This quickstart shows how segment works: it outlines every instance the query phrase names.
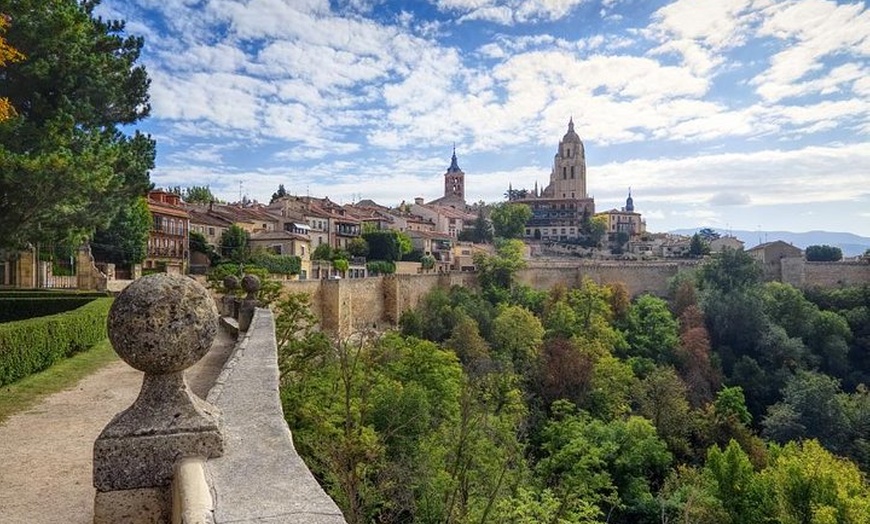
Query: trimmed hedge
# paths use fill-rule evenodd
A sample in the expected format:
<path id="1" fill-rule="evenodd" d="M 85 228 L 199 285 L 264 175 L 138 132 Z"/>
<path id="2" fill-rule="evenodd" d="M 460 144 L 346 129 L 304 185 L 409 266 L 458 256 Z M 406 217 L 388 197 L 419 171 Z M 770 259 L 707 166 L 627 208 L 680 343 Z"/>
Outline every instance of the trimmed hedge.
<path id="1" fill-rule="evenodd" d="M 0 325 L 0 386 L 14 382 L 26 376 L 45 369 L 60 360 L 87 349 L 107 337 L 106 321 L 112 298 L 99 298 L 72 311 L 49 316 L 12 322 Z"/>
<path id="2" fill-rule="evenodd" d="M 28 297 L 18 297 L 0 296 L 0 323 L 3 323 L 53 315 L 73 310 L 83 306 L 95 300 L 96 297 L 68 295 L 66 296 L 52 295 Z"/>

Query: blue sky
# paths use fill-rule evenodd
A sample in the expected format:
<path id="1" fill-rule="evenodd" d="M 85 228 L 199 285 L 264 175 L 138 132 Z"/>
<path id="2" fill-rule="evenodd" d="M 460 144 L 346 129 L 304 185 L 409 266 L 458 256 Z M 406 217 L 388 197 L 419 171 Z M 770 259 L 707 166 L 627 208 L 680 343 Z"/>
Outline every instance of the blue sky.
<path id="1" fill-rule="evenodd" d="M 821 229 L 870 235 L 870 16 L 866 3 L 819 0 L 441 0 L 104 0 L 97 14 L 127 20 L 127 31 L 146 38 L 142 58 L 151 78 L 152 116 L 138 127 L 158 139 L 158 159 L 151 179 L 159 186 L 209 185 L 220 198 L 233 201 L 244 195 L 265 202 L 281 183 L 292 193 L 326 196 L 343 204 L 367 197 L 386 205 L 439 195 L 454 143 L 465 176 L 467 200 L 500 201 L 506 189 L 546 185 L 556 148 L 571 116 L 586 147 L 589 191 L 600 211 L 623 205 L 628 187 L 652 231 L 709 225 L 722 228 L 803 231 Z"/>

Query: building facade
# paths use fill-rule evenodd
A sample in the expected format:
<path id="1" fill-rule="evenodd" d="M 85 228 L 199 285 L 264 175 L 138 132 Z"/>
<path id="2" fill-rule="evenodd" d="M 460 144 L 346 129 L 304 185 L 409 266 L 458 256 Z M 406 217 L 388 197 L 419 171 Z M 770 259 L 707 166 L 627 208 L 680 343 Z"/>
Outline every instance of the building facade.
<path id="1" fill-rule="evenodd" d="M 157 190 L 149 192 L 147 204 L 152 217 L 152 226 L 149 234 L 147 254 L 142 268 L 167 272 L 184 274 L 188 272 L 189 252 L 188 248 L 189 234 L 189 213 L 182 207 L 180 196 L 170 192 Z"/>

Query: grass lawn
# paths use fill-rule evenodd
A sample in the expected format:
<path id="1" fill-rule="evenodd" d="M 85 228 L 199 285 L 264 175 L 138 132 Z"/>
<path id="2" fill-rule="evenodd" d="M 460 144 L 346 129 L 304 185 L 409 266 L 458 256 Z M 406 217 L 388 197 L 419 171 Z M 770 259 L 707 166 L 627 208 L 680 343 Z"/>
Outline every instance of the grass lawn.
<path id="1" fill-rule="evenodd" d="M 38 403 L 42 398 L 56 392 L 73 387 L 82 379 L 102 367 L 118 359 L 108 340 L 105 339 L 90 349 L 64 360 L 41 372 L 26 377 L 14 383 L 0 387 L 0 424 L 10 416 L 27 409 Z"/>

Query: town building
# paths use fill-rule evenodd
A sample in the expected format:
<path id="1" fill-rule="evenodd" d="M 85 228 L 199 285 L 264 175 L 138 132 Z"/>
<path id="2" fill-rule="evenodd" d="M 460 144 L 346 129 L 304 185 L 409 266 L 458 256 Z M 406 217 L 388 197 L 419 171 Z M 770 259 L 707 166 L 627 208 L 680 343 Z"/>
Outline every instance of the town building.
<path id="1" fill-rule="evenodd" d="M 312 249 L 316 249 L 318 245 L 327 244 L 334 248 L 342 248 L 346 249 L 352 240 L 362 234 L 361 221 L 344 207 L 325 198 L 304 197 L 296 196 L 285 196 L 270 204 L 269 209 L 284 218 L 295 220 L 293 227 L 301 228 L 302 224 L 294 217 L 301 217 L 308 226 L 308 232 Z M 285 222 L 285 231 L 288 223 Z"/>
<path id="2" fill-rule="evenodd" d="M 188 246 L 189 224 L 189 213 L 184 208 L 178 195 L 167 191 L 155 190 L 148 193 L 147 205 L 152 217 L 152 226 L 149 233 L 147 253 L 142 269 L 184 274 L 188 272 L 189 252 Z"/>
<path id="3" fill-rule="evenodd" d="M 295 256 L 300 258 L 301 265 L 299 279 L 307 279 L 311 272 L 311 254 L 310 241 L 307 235 L 292 231 L 292 230 L 261 231 L 253 234 L 249 239 L 249 244 L 252 250 L 264 250 L 277 255 Z"/>
<path id="4" fill-rule="evenodd" d="M 715 254 L 720 253 L 726 248 L 737 250 L 744 250 L 744 242 L 733 236 L 726 235 L 714 239 L 709 242 L 710 252 Z"/>
<path id="5" fill-rule="evenodd" d="M 781 240 L 777 240 L 772 242 L 762 243 L 748 250 L 747 253 L 758 261 L 761 265 L 764 279 L 770 281 L 782 281 L 782 260 L 789 258 L 803 258 L 803 250 Z"/>
<path id="6" fill-rule="evenodd" d="M 637 241 L 641 235 L 646 232 L 646 224 L 640 213 L 635 212 L 633 199 L 629 190 L 628 196 L 626 200 L 626 205 L 619 210 L 613 209 L 596 214 L 604 218 L 606 222 L 608 239 L 612 242 L 617 240 L 619 233 L 627 234 L 626 241 Z"/>

